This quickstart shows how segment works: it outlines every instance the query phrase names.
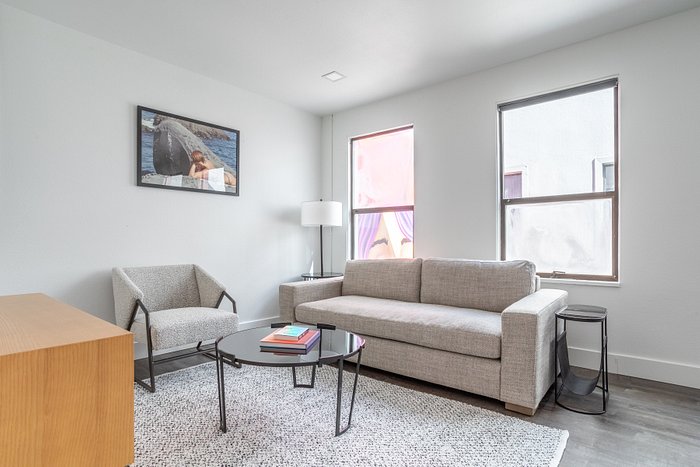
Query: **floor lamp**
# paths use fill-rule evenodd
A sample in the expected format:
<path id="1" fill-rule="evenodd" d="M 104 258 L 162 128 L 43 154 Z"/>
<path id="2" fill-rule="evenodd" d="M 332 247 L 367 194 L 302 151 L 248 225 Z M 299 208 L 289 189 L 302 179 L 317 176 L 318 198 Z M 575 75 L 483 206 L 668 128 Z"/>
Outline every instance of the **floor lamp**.
<path id="1" fill-rule="evenodd" d="M 302 203 L 301 218 L 301 222 L 302 226 L 319 227 L 320 243 L 320 258 L 321 276 L 324 276 L 323 257 L 323 226 L 342 226 L 342 205 L 340 202 L 319 200 L 321 201 L 311 201 Z"/>

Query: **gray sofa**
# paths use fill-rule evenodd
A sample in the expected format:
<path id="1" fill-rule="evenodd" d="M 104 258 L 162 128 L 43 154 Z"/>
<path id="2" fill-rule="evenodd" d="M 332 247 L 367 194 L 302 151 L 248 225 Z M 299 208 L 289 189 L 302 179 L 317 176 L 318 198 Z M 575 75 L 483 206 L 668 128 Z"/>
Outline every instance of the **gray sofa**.
<path id="1" fill-rule="evenodd" d="M 329 323 L 362 335 L 367 340 L 362 363 L 373 367 L 501 400 L 507 409 L 533 416 L 541 399 L 553 383 L 554 313 L 566 306 L 567 291 L 540 288 L 534 265 L 526 261 L 478 261 L 430 258 L 409 260 L 356 260 L 347 262 L 344 277 L 322 280 L 281 284 L 279 299 L 281 320 L 312 324 Z"/>

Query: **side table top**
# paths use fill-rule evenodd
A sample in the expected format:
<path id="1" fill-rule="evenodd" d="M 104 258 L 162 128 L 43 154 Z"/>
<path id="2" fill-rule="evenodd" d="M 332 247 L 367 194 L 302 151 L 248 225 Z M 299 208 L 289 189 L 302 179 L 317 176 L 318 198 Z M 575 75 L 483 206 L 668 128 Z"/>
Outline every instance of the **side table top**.
<path id="1" fill-rule="evenodd" d="M 576 304 L 568 306 L 564 309 L 556 312 L 555 314 L 558 318 L 575 321 L 588 322 L 599 322 L 605 320 L 607 317 L 607 310 L 605 307 L 588 305 L 579 305 Z"/>
<path id="2" fill-rule="evenodd" d="M 307 273 L 301 274 L 301 277 L 307 279 L 318 279 L 329 278 L 340 277 L 344 275 L 342 273 L 332 272 L 325 272 L 322 274 L 319 272 L 315 272 L 313 273 Z"/>

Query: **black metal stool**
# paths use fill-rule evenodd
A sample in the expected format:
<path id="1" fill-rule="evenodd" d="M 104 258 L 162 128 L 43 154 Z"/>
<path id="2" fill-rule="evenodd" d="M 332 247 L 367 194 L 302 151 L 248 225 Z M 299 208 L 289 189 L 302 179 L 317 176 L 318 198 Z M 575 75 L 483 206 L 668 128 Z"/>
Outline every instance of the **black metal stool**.
<path id="1" fill-rule="evenodd" d="M 583 305 L 570 305 L 565 309 L 555 313 L 555 334 L 556 338 L 555 361 L 555 403 L 564 408 L 571 411 L 584 414 L 597 415 L 604 414 L 607 409 L 607 402 L 609 395 L 607 349 L 607 309 L 603 307 Z M 600 367 L 596 376 L 592 378 L 587 378 L 577 375 L 571 370 L 568 353 L 567 336 L 567 321 L 574 321 L 601 324 L 601 354 Z M 558 400 L 565 387 L 571 393 L 583 397 L 593 393 L 597 387 L 602 390 L 602 411 L 587 411 L 567 406 Z M 563 320 L 563 331 L 559 335 L 559 320 Z M 602 374 L 602 385 L 598 384 Z M 559 378 L 558 369 L 562 370 Z"/>

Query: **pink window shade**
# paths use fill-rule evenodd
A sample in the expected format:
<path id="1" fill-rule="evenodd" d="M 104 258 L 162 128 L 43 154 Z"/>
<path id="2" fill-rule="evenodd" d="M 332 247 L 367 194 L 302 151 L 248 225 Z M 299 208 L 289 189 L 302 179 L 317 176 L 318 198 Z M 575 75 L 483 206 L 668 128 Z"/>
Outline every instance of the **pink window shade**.
<path id="1" fill-rule="evenodd" d="M 363 213 L 355 215 L 356 235 L 356 248 L 355 259 L 361 259 L 413 258 L 413 211 L 403 211 L 395 212 L 389 211 L 381 213 Z"/>
<path id="2" fill-rule="evenodd" d="M 372 137 L 353 140 L 353 203 L 355 209 L 414 205 L 414 197 L 413 128 L 397 131 Z"/>

